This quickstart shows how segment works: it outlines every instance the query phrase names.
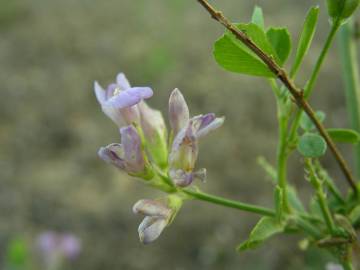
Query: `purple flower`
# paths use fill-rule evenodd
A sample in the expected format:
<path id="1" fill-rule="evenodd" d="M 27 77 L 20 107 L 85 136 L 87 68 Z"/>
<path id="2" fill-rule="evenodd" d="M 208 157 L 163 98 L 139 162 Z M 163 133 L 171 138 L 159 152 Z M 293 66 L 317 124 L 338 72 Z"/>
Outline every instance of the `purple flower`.
<path id="1" fill-rule="evenodd" d="M 198 115 L 188 120 L 188 107 L 181 93 L 178 89 L 175 89 L 170 96 L 169 108 L 170 114 L 170 121 L 175 137 L 173 141 L 171 151 L 169 157 L 169 163 L 170 167 L 169 174 L 172 179 L 177 186 L 185 187 L 191 184 L 194 179 L 198 178 L 204 181 L 206 176 L 206 170 L 204 169 L 194 172 L 195 165 L 198 155 L 198 140 L 206 135 L 210 132 L 220 127 L 224 123 L 224 118 L 218 118 L 212 113 L 204 115 Z"/>
<path id="2" fill-rule="evenodd" d="M 46 263 L 52 263 L 56 260 L 70 259 L 74 259 L 80 254 L 81 250 L 81 242 L 78 237 L 77 237 L 72 234 L 67 233 L 63 234 L 54 232 L 53 231 L 49 231 L 44 233 L 40 234 L 37 240 L 37 246 L 39 251 L 43 258 Z"/>
<path id="3" fill-rule="evenodd" d="M 171 217 L 173 213 L 172 209 L 168 207 L 165 203 L 155 200 L 145 200 L 145 199 L 137 202 L 133 207 L 133 212 L 137 214 L 141 214 L 145 216 L 145 217 L 141 223 L 138 228 L 139 237 L 141 242 L 145 244 L 149 244 L 158 238 L 163 230 L 169 223 Z"/>
<path id="4" fill-rule="evenodd" d="M 105 147 L 101 147 L 98 152 L 99 157 L 106 162 L 115 166 L 120 169 L 125 171 L 130 174 L 136 176 L 141 176 L 145 178 L 151 178 L 151 173 L 148 169 L 147 161 L 143 150 L 142 145 L 141 139 L 135 127 L 130 125 L 120 129 L 121 139 L 121 144 L 111 144 Z"/>
<path id="5" fill-rule="evenodd" d="M 139 110 L 137 104 L 144 99 L 150 98 L 153 94 L 152 88 L 146 87 L 131 87 L 127 79 L 123 73 L 119 73 L 116 79 L 116 83 L 109 84 L 106 90 L 101 87 L 97 81 L 95 81 L 94 86 L 95 94 L 99 103 L 104 113 L 111 119 L 120 127 L 131 124 L 135 122 L 139 122 Z"/>

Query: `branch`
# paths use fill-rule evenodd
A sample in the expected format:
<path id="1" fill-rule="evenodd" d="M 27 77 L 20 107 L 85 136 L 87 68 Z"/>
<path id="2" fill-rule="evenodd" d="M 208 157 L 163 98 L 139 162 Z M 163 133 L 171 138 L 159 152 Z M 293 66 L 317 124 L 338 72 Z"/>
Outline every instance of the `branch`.
<path id="1" fill-rule="evenodd" d="M 348 183 L 356 194 L 358 192 L 355 181 L 345 160 L 336 146 L 330 137 L 322 123 L 317 120 L 315 112 L 305 98 L 302 89 L 296 86 L 285 70 L 278 66 L 276 62 L 254 43 L 245 33 L 240 30 L 225 17 L 221 12 L 216 10 L 209 4 L 207 0 L 197 0 L 208 12 L 211 16 L 214 19 L 220 23 L 232 33 L 238 39 L 259 57 L 285 86 L 291 94 L 295 102 L 300 109 L 303 109 L 312 121 L 321 135 L 326 140 L 327 144 L 344 174 Z"/>

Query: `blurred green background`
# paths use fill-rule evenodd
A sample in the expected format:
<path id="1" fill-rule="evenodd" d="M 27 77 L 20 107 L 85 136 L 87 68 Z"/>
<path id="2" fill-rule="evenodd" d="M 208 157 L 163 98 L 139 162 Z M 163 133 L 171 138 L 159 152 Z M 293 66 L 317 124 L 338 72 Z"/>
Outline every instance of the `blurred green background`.
<path id="1" fill-rule="evenodd" d="M 114 125 L 101 111 L 93 93 L 93 81 L 97 80 L 103 85 L 110 83 L 119 71 L 125 72 L 133 85 L 152 86 L 156 95 L 148 102 L 163 111 L 166 117 L 168 96 L 173 88 L 179 87 L 185 95 L 193 115 L 212 111 L 227 118 L 224 127 L 202 141 L 198 167 L 208 168 L 208 181 L 200 187 L 208 192 L 247 202 L 270 206 L 272 202 L 272 185 L 255 160 L 261 154 L 274 164 L 277 133 L 275 104 L 273 96 L 265 80 L 228 73 L 218 67 L 212 56 L 212 44 L 224 30 L 211 19 L 194 0 L 105 0 L 70 0 L 56 1 L 34 0 L 0 0 L 0 79 L 1 83 L 0 122 L 0 265 L 4 264 L 6 247 L 13 238 L 22 237 L 31 245 L 37 234 L 48 229 L 75 233 L 82 239 L 83 249 L 81 256 L 68 267 L 76 270 L 141 269 L 323 269 L 324 254 L 317 251 L 302 253 L 297 244 L 301 237 L 282 236 L 272 240 L 258 250 L 237 254 L 234 247 L 245 239 L 258 217 L 250 214 L 194 201 L 186 203 L 173 223 L 153 245 L 143 246 L 138 242 L 137 227 L 142 218 L 131 213 L 131 206 L 140 198 L 155 198 L 161 194 L 147 188 L 101 161 L 96 154 L 99 147 L 119 140 L 119 135 Z M 285 25 L 290 29 L 295 44 L 305 15 L 310 5 L 319 4 L 323 7 L 315 42 L 298 78 L 298 83 L 303 84 L 313 66 L 329 27 L 323 1 L 305 0 L 300 1 L 290 0 L 224 0 L 215 2 L 233 21 L 248 21 L 255 3 L 263 7 L 267 25 Z M 328 113 L 325 124 L 330 127 L 347 127 L 343 90 L 336 51 L 332 49 L 323 69 L 312 100 L 315 107 Z M 298 187 L 304 200 L 309 197 L 310 189 L 302 175 L 300 157 L 295 155 L 292 159 L 290 181 Z M 323 161 L 335 177 L 339 175 L 332 158 L 328 155 Z M 344 148 L 345 154 L 350 159 L 349 148 Z"/>

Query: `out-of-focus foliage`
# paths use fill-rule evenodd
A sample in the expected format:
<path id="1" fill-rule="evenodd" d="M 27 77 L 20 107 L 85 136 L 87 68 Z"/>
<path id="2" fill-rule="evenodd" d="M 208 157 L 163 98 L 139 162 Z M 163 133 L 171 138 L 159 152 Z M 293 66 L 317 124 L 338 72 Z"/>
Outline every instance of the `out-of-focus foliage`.
<path id="1" fill-rule="evenodd" d="M 149 103 L 166 113 L 168 96 L 173 88 L 179 87 L 187 98 L 190 108 L 194 113 L 211 111 L 227 117 L 223 128 L 203 142 L 199 163 L 208 168 L 209 179 L 203 188 L 209 192 L 264 205 L 272 202 L 271 183 L 256 162 L 257 156 L 263 155 L 274 165 L 276 146 L 276 121 L 272 93 L 265 82 L 241 75 L 226 73 L 216 65 L 211 54 L 212 41 L 224 30 L 211 21 L 195 1 L 171 0 L 108 1 L 80 0 L 49 1 L 41 0 L 0 0 L 0 78 L 1 83 L 0 118 L 0 250 L 4 250 L 17 235 L 25 235 L 30 244 L 39 232 L 49 229 L 74 233 L 82 239 L 83 253 L 68 268 L 77 270 L 118 269 L 238 269 L 240 264 L 243 269 L 318 269 L 326 259 L 316 251 L 303 254 L 292 243 L 301 239 L 288 236 L 272 240 L 272 246 L 239 255 L 234 250 L 235 245 L 243 240 L 257 220 L 255 216 L 196 202 L 185 204 L 175 222 L 154 245 L 144 247 L 138 242 L 137 229 L 139 218 L 131 214 L 131 207 L 139 198 L 156 197 L 154 193 L 99 160 L 96 153 L 99 146 L 119 140 L 119 134 L 111 122 L 102 114 L 93 94 L 92 86 L 95 79 L 107 84 L 118 71 L 124 71 L 136 85 L 151 85 L 156 93 Z M 337 67 L 338 60 L 334 51 L 328 59 L 311 102 L 328 113 L 326 121 L 328 126 L 346 127 L 342 87 Z M 266 12 L 269 25 L 287 25 L 294 40 L 299 36 L 305 14 L 314 1 L 261 0 L 257 2 Z M 231 0 L 216 3 L 232 18 L 250 20 L 254 1 L 239 1 Z M 326 17 L 321 20 L 313 48 L 305 58 L 305 68 L 299 72 L 298 83 L 302 84 L 306 74 L 313 65 L 321 42 L 329 27 Z M 309 186 L 295 167 L 288 180 L 300 188 L 302 198 L 307 198 Z M 0 252 L 0 264 L 5 266 L 6 256 Z M 325 165 L 331 168 L 334 160 L 325 160 Z"/>

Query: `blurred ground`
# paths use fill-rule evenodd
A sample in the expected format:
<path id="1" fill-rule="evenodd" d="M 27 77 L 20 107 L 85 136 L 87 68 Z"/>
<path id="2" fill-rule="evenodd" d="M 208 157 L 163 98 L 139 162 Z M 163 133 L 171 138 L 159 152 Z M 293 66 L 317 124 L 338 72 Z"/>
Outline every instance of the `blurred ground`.
<path id="1" fill-rule="evenodd" d="M 316 266 L 320 254 L 303 254 L 297 247 L 298 238 L 284 236 L 271 241 L 256 251 L 236 255 L 234 247 L 243 240 L 257 220 L 256 216 L 198 202 L 186 203 L 174 222 L 153 245 L 144 247 L 138 242 L 137 227 L 141 218 L 132 214 L 131 207 L 138 199 L 160 196 L 98 160 L 96 153 L 99 147 L 120 140 L 114 124 L 102 114 L 93 94 L 92 85 L 95 79 L 105 85 L 113 80 L 117 72 L 124 71 L 134 85 L 150 85 L 156 92 L 150 103 L 166 112 L 169 93 L 175 87 L 180 88 L 186 97 L 193 114 L 213 112 L 227 117 L 223 128 L 202 142 L 198 165 L 208 168 L 209 180 L 202 188 L 208 192 L 267 206 L 272 202 L 271 184 L 256 163 L 257 156 L 262 155 L 274 162 L 276 146 L 276 124 L 274 100 L 265 80 L 227 73 L 217 66 L 211 54 L 213 41 L 222 33 L 222 28 L 211 20 L 195 1 L 167 0 L 109 0 L 105 1 L 81 0 L 46 1 L 42 0 L 0 0 L 0 79 L 1 83 L 0 118 L 0 260 L 3 261 L 5 247 L 12 238 L 20 235 L 32 240 L 39 232 L 49 229 L 74 232 L 82 238 L 84 249 L 82 255 L 69 269 L 86 270 L 123 269 L 255 269 L 322 269 Z M 217 1 L 217 5 L 235 21 L 248 21 L 254 4 L 262 5 L 268 25 L 286 25 L 292 31 L 294 43 L 301 28 L 304 15 L 309 7 L 319 1 L 304 0 L 242 1 Z M 326 126 L 346 127 L 346 115 L 336 52 L 333 48 L 322 72 L 312 103 L 328 113 Z M 312 67 L 329 26 L 323 9 L 315 42 L 297 82 L 303 83 Z M 303 198 L 308 196 L 308 184 L 303 180 L 298 162 L 293 168 L 290 179 L 301 189 Z M 324 163 L 332 169 L 333 159 L 327 158 Z M 295 155 L 293 162 L 300 161 Z"/>

